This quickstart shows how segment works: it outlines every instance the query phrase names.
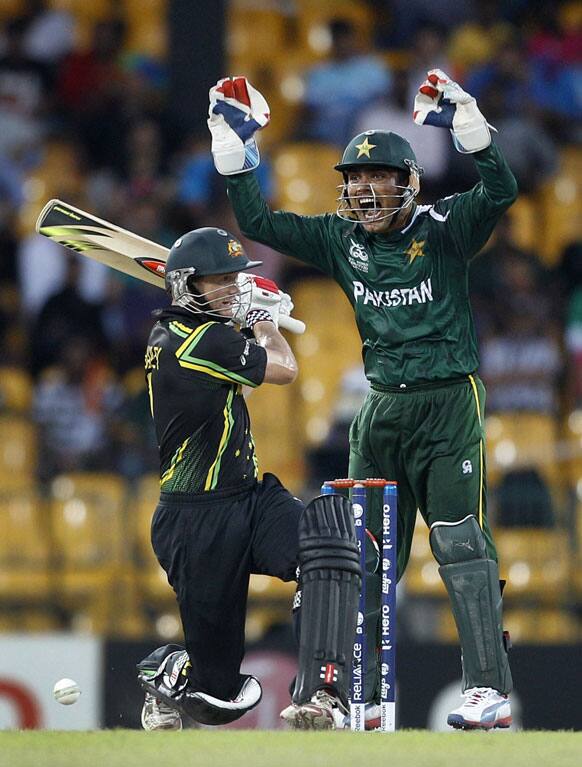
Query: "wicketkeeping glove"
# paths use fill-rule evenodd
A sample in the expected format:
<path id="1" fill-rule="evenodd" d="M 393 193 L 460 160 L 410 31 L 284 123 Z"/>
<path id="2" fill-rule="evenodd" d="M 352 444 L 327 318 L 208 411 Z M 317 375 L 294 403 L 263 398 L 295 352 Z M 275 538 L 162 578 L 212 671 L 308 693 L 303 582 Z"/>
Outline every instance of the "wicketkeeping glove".
<path id="1" fill-rule="evenodd" d="M 260 159 L 259 151 L 254 136 L 256 132 L 268 124 L 270 117 L 269 107 L 263 96 L 244 77 L 223 78 L 209 90 L 210 102 L 208 124 L 212 137 L 212 152 L 216 169 L 223 175 L 231 175 L 254 169 L 259 165 Z"/>
<path id="2" fill-rule="evenodd" d="M 491 142 L 490 128 L 495 131 L 487 122 L 477 106 L 476 100 L 439 69 L 429 71 L 415 98 L 413 118 L 418 125 L 428 125 L 450 129 L 455 147 L 459 152 L 467 154 L 477 152 L 489 146 Z"/>

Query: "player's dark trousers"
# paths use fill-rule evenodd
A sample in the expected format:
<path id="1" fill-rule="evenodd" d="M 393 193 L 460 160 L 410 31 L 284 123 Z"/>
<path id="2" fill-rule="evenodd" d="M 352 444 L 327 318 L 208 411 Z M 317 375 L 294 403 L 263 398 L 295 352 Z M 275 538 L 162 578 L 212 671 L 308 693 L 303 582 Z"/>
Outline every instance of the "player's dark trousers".
<path id="1" fill-rule="evenodd" d="M 185 644 L 192 666 L 190 674 L 191 684 L 195 689 L 223 699 L 230 699 L 240 688 L 239 671 L 244 652 L 244 633 L 249 579 L 250 573 L 272 575 L 289 582 L 295 578 L 298 543 L 297 524 L 304 505 L 285 489 L 274 475 L 265 474 L 262 482 L 243 490 L 211 492 L 201 495 L 177 493 L 162 493 L 152 521 L 152 546 L 177 596 L 185 638 Z"/>
<path id="2" fill-rule="evenodd" d="M 484 533 L 489 558 L 497 558 L 487 519 L 484 416 L 485 392 L 483 384 L 475 374 L 450 381 L 403 389 L 372 389 L 352 425 L 350 435 L 350 476 L 355 478 L 380 477 L 398 481 L 398 578 L 403 575 L 409 556 L 418 508 L 428 526 L 438 521 L 456 522 L 473 513 Z M 381 530 L 381 502 L 378 496 L 372 504 L 368 525 L 379 540 Z"/>

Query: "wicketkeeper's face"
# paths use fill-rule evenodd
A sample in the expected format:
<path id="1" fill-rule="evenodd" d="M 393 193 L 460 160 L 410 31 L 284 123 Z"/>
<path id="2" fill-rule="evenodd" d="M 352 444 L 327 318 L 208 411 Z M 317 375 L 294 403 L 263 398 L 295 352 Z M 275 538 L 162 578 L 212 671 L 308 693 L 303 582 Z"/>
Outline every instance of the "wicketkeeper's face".
<path id="1" fill-rule="evenodd" d="M 361 166 L 347 171 L 347 195 L 349 207 L 368 232 L 375 233 L 384 233 L 394 227 L 401 201 L 404 187 L 399 183 L 401 175 L 400 170 L 389 168 Z"/>

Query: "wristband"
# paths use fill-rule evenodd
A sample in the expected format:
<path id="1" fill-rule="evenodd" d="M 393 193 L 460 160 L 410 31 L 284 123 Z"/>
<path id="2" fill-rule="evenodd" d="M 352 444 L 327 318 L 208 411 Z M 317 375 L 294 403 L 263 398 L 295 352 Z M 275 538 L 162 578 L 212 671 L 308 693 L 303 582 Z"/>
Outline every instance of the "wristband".
<path id="1" fill-rule="evenodd" d="M 273 318 L 269 312 L 265 310 L 261 309 L 251 309 L 246 315 L 244 324 L 246 328 L 253 329 L 255 325 L 259 322 L 268 321 L 274 324 Z"/>

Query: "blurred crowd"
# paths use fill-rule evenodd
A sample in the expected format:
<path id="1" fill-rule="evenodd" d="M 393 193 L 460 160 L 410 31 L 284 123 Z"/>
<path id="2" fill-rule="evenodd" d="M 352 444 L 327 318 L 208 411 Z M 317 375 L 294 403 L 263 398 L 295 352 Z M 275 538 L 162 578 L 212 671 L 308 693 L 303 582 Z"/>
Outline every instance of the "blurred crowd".
<path id="1" fill-rule="evenodd" d="M 49 196 L 59 197 L 168 247 L 182 232 L 203 225 L 221 225 L 236 230 L 220 177 L 213 171 L 208 135 L 182 135 L 172 123 L 167 94 L 168 73 L 165 58 L 127 49 L 129 26 L 122 3 L 112 3 L 110 15 L 93 23 L 89 38 L 79 45 L 75 15 L 46 0 L 22 0 L 20 11 L 0 20 L 0 347 L 2 364 L 27 370 L 34 384 L 32 415 L 41 436 L 41 482 L 64 470 L 116 470 L 131 479 L 156 469 L 156 452 L 140 371 L 152 310 L 166 302 L 164 293 L 74 255 L 32 232 L 30 211 L 38 212 Z M 468 188 L 476 181 L 471 160 L 455 153 L 446 132 L 414 126 L 411 117 L 414 94 L 428 68 L 441 67 L 476 97 L 516 175 L 523 195 L 536 195 L 557 174 L 563 149 L 580 145 L 582 108 L 582 17 L 578 3 L 472 0 L 432 3 L 421 0 L 372 0 L 340 4 L 325 25 L 326 54 L 306 58 L 293 115 L 279 142 L 319 142 L 342 149 L 355 132 L 372 128 L 391 129 L 409 138 L 424 169 L 422 202 Z M 551 263 L 517 244 L 509 216 L 473 267 L 472 290 L 490 412 L 527 411 L 561 416 L 582 406 L 582 257 L 579 238 L 566 242 Z M 266 273 L 292 292 L 293 282 L 315 276 L 266 248 L 247 243 L 253 257 L 264 259 Z M 259 181 L 275 206 L 279 197 L 272 160 L 279 146 L 266 143 Z M 357 403 L 359 371 L 347 371 L 346 388 L 352 406 L 337 405 L 339 423 L 345 425 Z M 341 15 L 342 7 L 365 10 L 371 36 L 365 37 L 352 12 Z M 294 3 L 281 3 L 281 12 L 291 22 Z M 335 436 L 339 445 L 346 438 L 343 426 Z M 264 3 L 272 15 L 276 3 Z"/>

